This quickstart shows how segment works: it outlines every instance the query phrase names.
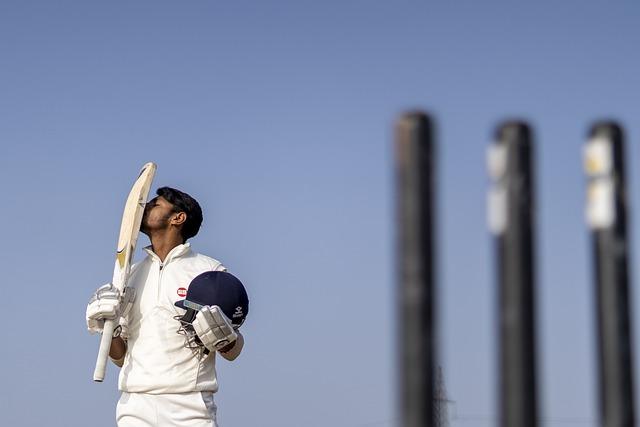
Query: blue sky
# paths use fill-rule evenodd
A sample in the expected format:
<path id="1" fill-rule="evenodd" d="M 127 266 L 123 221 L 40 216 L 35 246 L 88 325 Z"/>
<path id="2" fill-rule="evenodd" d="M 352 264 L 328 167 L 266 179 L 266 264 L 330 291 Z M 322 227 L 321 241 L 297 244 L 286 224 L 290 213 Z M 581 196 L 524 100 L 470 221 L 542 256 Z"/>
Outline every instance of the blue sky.
<path id="1" fill-rule="evenodd" d="M 603 117 L 619 119 L 628 131 L 631 204 L 638 207 L 638 151 L 640 7 L 631 2 L 539 2 L 532 4 L 504 2 L 334 1 L 227 2 L 211 1 L 3 1 L 0 6 L 0 178 L 4 184 L 4 243 L 1 250 L 5 294 L 1 301 L 0 425 L 113 426 L 117 370 L 111 367 L 104 385 L 90 381 L 99 341 L 85 331 L 84 310 L 92 290 L 109 279 L 123 202 L 138 168 L 149 160 L 159 164 L 155 184 L 178 187 L 198 198 L 205 210 L 205 222 L 193 248 L 221 260 L 248 285 L 252 311 L 243 329 L 247 339 L 246 351 L 233 365 L 219 361 L 220 392 L 216 396 L 222 426 L 301 427 L 387 427 L 396 425 L 393 251 L 393 123 L 402 111 L 420 107 L 433 113 L 438 125 L 441 360 L 450 399 L 456 401 L 454 427 L 482 427 L 494 424 L 496 374 L 491 240 L 486 228 L 485 150 L 498 122 L 511 117 L 525 118 L 534 126 L 538 167 L 540 401 L 546 426 L 594 425 L 596 404 L 593 305 L 587 232 L 583 220 L 584 188 L 580 153 L 590 122 Z M 633 248 L 639 236 L 632 216 Z M 634 307 L 640 303 L 634 286 Z"/>

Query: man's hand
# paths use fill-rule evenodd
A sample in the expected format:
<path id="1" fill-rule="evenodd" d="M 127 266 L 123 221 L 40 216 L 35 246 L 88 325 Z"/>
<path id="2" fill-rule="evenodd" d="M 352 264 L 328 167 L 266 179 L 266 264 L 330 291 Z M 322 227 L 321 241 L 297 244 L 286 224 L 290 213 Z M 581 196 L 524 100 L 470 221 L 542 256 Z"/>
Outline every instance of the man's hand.
<path id="1" fill-rule="evenodd" d="M 135 288 L 126 288 L 122 296 L 120 292 L 113 284 L 109 283 L 100 287 L 91 298 L 86 309 L 86 320 L 88 329 L 90 333 L 102 333 L 105 320 L 112 320 L 126 315 L 132 305 L 135 295 Z M 116 330 L 120 333 L 120 327 Z"/>
<path id="2" fill-rule="evenodd" d="M 197 314 L 192 324 L 197 335 L 207 349 L 211 351 L 221 350 L 237 340 L 237 334 L 234 330 L 229 320 L 218 306 L 204 306 Z"/>

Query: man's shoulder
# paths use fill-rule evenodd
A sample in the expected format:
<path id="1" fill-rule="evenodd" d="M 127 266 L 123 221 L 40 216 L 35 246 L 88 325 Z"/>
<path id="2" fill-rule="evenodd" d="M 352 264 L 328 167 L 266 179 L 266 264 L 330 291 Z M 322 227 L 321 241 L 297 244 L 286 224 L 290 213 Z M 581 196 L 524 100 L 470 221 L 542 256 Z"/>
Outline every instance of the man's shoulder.
<path id="1" fill-rule="evenodd" d="M 202 265 L 206 270 L 221 271 L 226 271 L 226 266 L 225 268 L 222 262 L 212 257 L 199 253 L 195 251 L 191 250 L 189 257 L 189 261 L 195 263 Z"/>

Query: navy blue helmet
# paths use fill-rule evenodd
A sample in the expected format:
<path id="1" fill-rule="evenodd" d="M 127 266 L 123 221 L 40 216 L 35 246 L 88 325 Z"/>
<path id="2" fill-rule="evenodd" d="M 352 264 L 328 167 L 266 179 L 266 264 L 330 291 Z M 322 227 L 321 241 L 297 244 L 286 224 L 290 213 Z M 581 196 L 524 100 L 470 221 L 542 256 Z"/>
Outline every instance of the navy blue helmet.
<path id="1" fill-rule="evenodd" d="M 205 306 L 210 306 L 217 305 L 229 319 L 235 328 L 239 328 L 246 318 L 249 308 L 249 301 L 247 293 L 243 285 L 240 280 L 228 272 L 216 271 L 208 271 L 195 277 L 189 285 L 185 299 L 176 302 L 175 305 L 180 308 L 187 310 L 181 320 L 191 323 L 200 309 Z"/>

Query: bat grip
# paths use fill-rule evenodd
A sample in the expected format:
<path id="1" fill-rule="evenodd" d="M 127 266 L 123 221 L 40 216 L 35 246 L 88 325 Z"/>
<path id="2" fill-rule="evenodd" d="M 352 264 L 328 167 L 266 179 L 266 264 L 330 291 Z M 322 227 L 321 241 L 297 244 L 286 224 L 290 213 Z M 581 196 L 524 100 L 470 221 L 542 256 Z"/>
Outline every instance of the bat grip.
<path id="1" fill-rule="evenodd" d="M 97 359 L 93 377 L 94 381 L 98 382 L 102 382 L 105 376 L 106 367 L 109 355 L 113 333 L 116 323 L 114 320 L 105 320 L 104 326 Z"/>

